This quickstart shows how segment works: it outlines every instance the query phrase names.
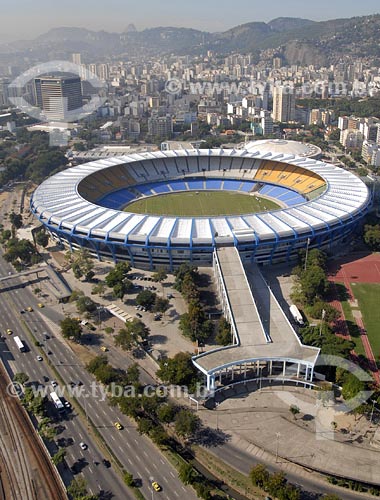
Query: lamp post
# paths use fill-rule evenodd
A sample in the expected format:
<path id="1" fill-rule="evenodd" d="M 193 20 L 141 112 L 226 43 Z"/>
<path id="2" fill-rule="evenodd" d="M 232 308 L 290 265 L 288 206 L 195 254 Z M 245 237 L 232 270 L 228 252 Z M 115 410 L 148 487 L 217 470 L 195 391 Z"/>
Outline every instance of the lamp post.
<path id="1" fill-rule="evenodd" d="M 216 430 L 219 430 L 218 411 L 217 413 L 218 407 L 220 404 L 219 402 L 215 402 L 216 418 Z"/>
<path id="2" fill-rule="evenodd" d="M 306 253 L 305 258 L 304 269 L 306 272 L 307 265 L 308 253 L 310 242 L 310 238 L 307 238 Z"/>
<path id="3" fill-rule="evenodd" d="M 319 331 L 319 336 L 321 336 L 322 332 L 322 328 L 326 312 L 325 309 L 322 309 L 321 319 Z"/>
<path id="4" fill-rule="evenodd" d="M 262 372 L 263 368 L 261 365 L 259 368 L 260 373 L 259 384 L 259 389 L 261 392 L 262 384 Z"/>
<path id="5" fill-rule="evenodd" d="M 370 418 L 370 426 L 372 423 L 373 416 L 374 412 L 374 409 L 376 401 L 377 400 L 371 400 L 372 404 L 372 408 Z"/>
<path id="6" fill-rule="evenodd" d="M 279 445 L 279 440 L 281 435 L 280 432 L 276 432 L 276 464 L 278 461 Z"/>

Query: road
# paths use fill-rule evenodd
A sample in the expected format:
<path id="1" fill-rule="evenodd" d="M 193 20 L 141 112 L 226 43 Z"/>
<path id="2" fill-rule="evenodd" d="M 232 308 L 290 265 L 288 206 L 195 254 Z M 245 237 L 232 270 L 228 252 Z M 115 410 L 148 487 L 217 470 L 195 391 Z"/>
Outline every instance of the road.
<path id="1" fill-rule="evenodd" d="M 0 300 L 0 329 L 4 330 L 10 328 L 16 332 L 22 331 L 21 321 L 24 321 L 32 331 L 36 339 L 40 341 L 46 354 L 44 361 L 38 362 L 36 358 L 39 352 L 27 334 L 19 335 L 27 341 L 30 352 L 20 353 L 15 346 L 12 336 L 7 337 L 5 341 L 10 352 L 6 355 L 6 360 L 13 371 L 22 371 L 28 374 L 32 380 L 42 382 L 44 374 L 53 377 L 48 368 L 47 357 L 52 362 L 69 389 L 71 381 L 81 381 L 83 385 L 76 389 L 82 392 L 78 399 L 97 429 L 125 469 L 141 480 L 141 492 L 147 499 L 159 495 L 152 491 L 151 480 L 159 481 L 163 489 L 159 494 L 161 498 L 171 500 L 185 496 L 187 500 L 196 498 L 192 489 L 185 487 L 179 479 L 177 472 L 147 437 L 140 435 L 131 421 L 119 412 L 117 408 L 109 407 L 107 401 L 102 401 L 100 391 L 95 395 L 90 394 L 95 380 L 79 362 L 77 358 L 63 340 L 50 328 L 51 322 L 44 320 L 44 314 L 54 318 L 57 313 L 47 309 L 38 310 L 36 296 L 26 287 L 10 290 L 5 294 L 6 300 Z M 74 445 L 68 448 L 68 461 L 71 466 L 73 460 L 82 457 L 86 458 L 88 463 L 83 472 L 92 491 L 112 491 L 116 498 L 129 498 L 125 493 L 121 495 L 121 487 L 125 488 L 110 469 L 105 469 L 103 465 L 95 466 L 92 461 L 98 461 L 101 456 L 97 450 L 95 443 L 91 440 L 79 418 L 74 416 L 65 420 L 66 429 L 62 435 L 74 437 Z M 9 267 L 0 258 L 0 276 L 5 276 L 9 271 Z M 84 440 L 89 446 L 88 451 L 82 451 L 76 443 Z M 18 311 L 32 305 L 35 311 L 22 314 Z M 113 424 L 119 420 L 125 428 L 119 432 Z M 47 333 L 51 338 L 46 340 L 43 332 Z M 120 491 L 115 491 L 116 486 Z"/>

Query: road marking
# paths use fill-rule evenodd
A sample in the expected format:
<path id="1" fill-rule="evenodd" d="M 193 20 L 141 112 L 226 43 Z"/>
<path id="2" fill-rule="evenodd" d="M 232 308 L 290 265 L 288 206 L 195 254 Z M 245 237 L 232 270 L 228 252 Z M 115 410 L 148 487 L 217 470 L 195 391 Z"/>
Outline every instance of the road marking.
<path id="1" fill-rule="evenodd" d="M 176 477 L 172 471 L 169 471 L 170 475 L 174 478 Z"/>
<path id="2" fill-rule="evenodd" d="M 121 452 L 123 453 L 124 451 L 124 449 L 119 445 L 118 447 Z"/>
<path id="3" fill-rule="evenodd" d="M 139 455 L 136 455 L 137 460 L 140 462 L 141 462 L 141 457 L 140 459 Z"/>
<path id="4" fill-rule="evenodd" d="M 132 465 L 132 460 L 131 462 L 130 458 L 127 457 L 127 461 L 130 462 L 128 463 Z"/>
<path id="5" fill-rule="evenodd" d="M 144 449 L 143 453 L 147 458 L 148 456 L 148 455 Z"/>
<path id="6" fill-rule="evenodd" d="M 162 476 L 163 480 L 167 483 L 169 483 L 168 479 L 164 476 Z"/>
<path id="7" fill-rule="evenodd" d="M 114 442 L 115 441 L 115 437 L 112 435 L 111 434 L 111 438 Z"/>
<path id="8" fill-rule="evenodd" d="M 91 466 L 88 466 L 88 469 L 92 475 L 92 471 Z"/>
<path id="9" fill-rule="evenodd" d="M 182 486 L 181 486 L 184 492 L 185 491 L 187 494 L 187 490 Z"/>
<path id="10" fill-rule="evenodd" d="M 165 461 L 161 459 L 160 458 L 160 462 L 164 465 L 166 465 Z"/>
<path id="11" fill-rule="evenodd" d="M 153 466 L 157 471 L 158 469 L 158 468 L 155 462 L 153 462 Z"/>
<path id="12" fill-rule="evenodd" d="M 178 498 L 179 496 L 179 495 L 177 491 L 175 490 L 174 489 L 174 493 Z"/>

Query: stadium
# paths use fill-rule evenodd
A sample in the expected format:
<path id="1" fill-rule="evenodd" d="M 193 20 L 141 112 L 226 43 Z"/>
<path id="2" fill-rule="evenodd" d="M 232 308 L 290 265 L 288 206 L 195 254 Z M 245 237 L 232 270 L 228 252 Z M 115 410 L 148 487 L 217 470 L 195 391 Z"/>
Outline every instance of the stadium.
<path id="1" fill-rule="evenodd" d="M 331 164 L 287 153 L 216 149 L 212 150 L 183 150 L 137 154 L 91 162 L 67 169 L 47 179 L 33 192 L 30 209 L 56 240 L 73 250 L 86 247 L 95 258 L 115 261 L 128 259 L 133 267 L 152 270 L 160 266 L 172 270 L 185 261 L 198 266 L 212 266 L 214 249 L 221 246 L 236 246 L 243 261 L 268 264 L 295 259 L 299 250 L 306 247 L 328 250 L 339 244 L 344 244 L 369 209 L 370 195 L 366 186 L 358 177 Z M 170 200 L 175 194 L 192 195 L 187 204 L 176 201 L 174 213 L 164 212 L 171 206 L 161 202 Z M 195 200 L 206 193 L 210 196 L 201 213 L 197 211 Z M 219 195 L 220 215 L 216 214 L 212 193 L 225 195 L 221 203 Z M 189 215 L 179 213 L 186 204 L 191 206 L 193 213 Z M 143 202 L 142 213 L 133 212 L 133 204 Z M 247 204 L 252 201 L 252 211 L 247 210 Z M 207 214 L 207 206 L 211 210 L 214 215 Z"/>
<path id="2" fill-rule="evenodd" d="M 333 165 L 305 156 L 297 156 L 289 152 L 268 151 L 266 147 L 262 152 L 245 149 L 189 150 L 144 153 L 94 161 L 62 171 L 43 182 L 31 197 L 31 210 L 57 241 L 71 249 L 86 248 L 96 258 L 116 261 L 128 260 L 133 267 L 153 270 L 161 266 L 171 271 L 186 261 L 198 266 L 213 266 L 216 282 L 223 311 L 231 326 L 232 344 L 193 356 L 193 364 L 204 374 L 206 386 L 210 393 L 235 383 L 265 377 L 270 381 L 293 382 L 311 386 L 319 349 L 303 345 L 289 320 L 260 271 L 259 266 L 295 259 L 300 249 L 319 248 L 329 251 L 335 246 L 348 244 L 351 235 L 369 209 L 371 199 L 367 187 L 358 177 Z"/>

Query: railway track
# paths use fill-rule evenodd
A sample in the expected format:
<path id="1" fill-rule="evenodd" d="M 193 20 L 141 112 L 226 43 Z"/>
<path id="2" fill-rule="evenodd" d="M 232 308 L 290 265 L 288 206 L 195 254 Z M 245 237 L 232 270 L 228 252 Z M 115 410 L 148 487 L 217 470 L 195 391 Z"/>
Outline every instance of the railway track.
<path id="1" fill-rule="evenodd" d="M 9 396 L 6 389 L 10 381 L 7 373 L 0 363 L 0 425 L 6 431 L 0 434 L 1 455 L 5 473 L 8 479 L 12 496 L 16 500 L 23 498 L 30 500 L 37 500 L 42 498 L 46 500 L 67 500 L 67 495 L 63 488 L 56 471 L 37 436 L 29 417 L 17 398 Z M 8 448 L 11 443 L 11 449 Z"/>

